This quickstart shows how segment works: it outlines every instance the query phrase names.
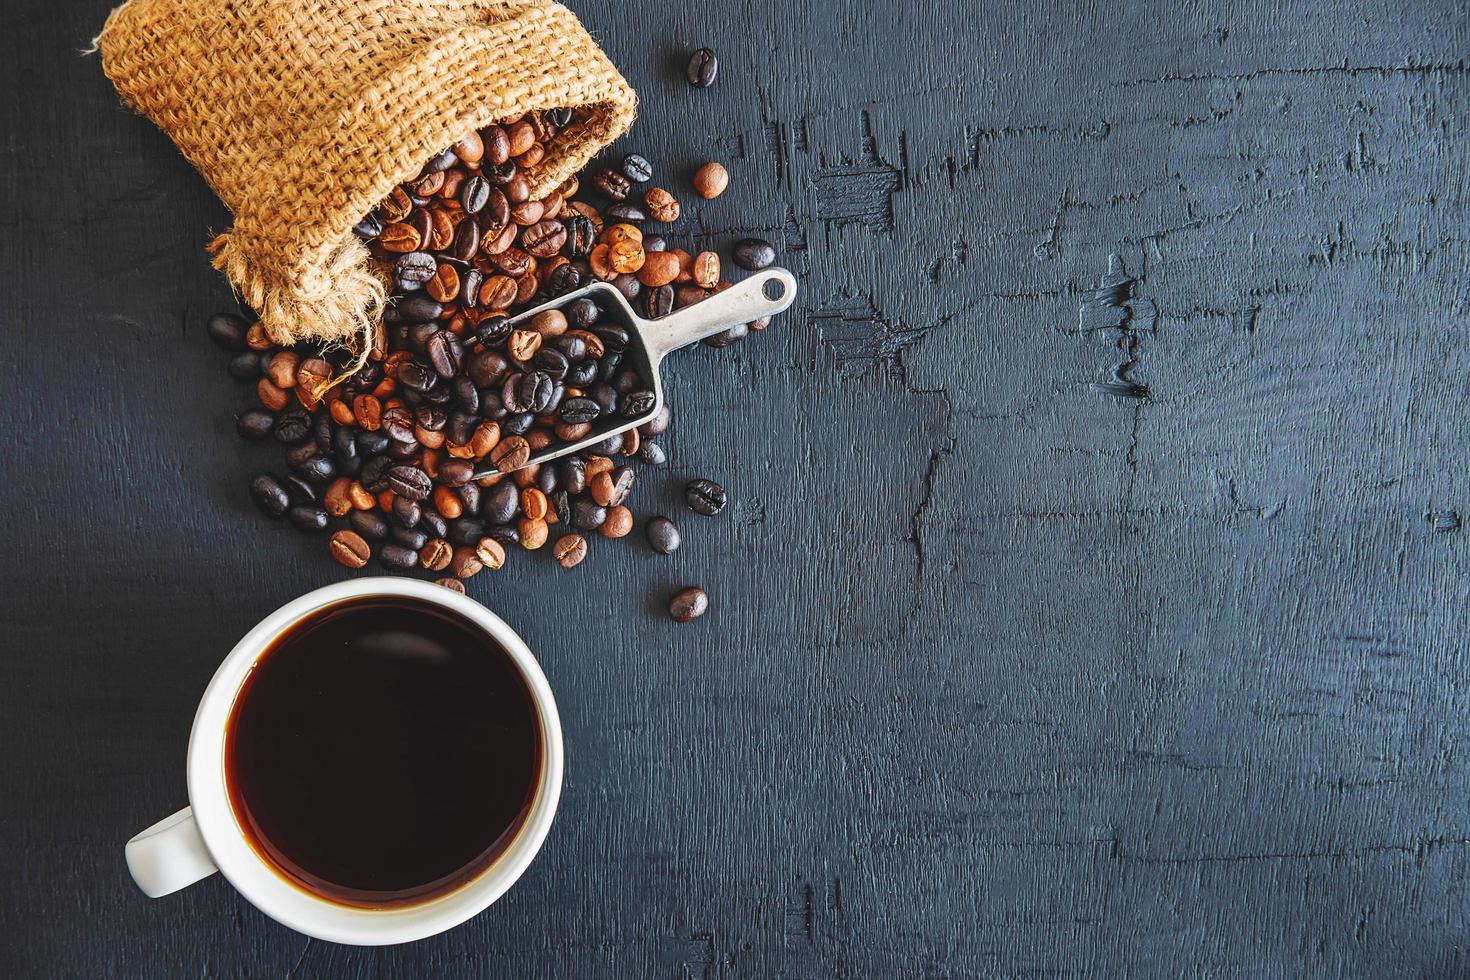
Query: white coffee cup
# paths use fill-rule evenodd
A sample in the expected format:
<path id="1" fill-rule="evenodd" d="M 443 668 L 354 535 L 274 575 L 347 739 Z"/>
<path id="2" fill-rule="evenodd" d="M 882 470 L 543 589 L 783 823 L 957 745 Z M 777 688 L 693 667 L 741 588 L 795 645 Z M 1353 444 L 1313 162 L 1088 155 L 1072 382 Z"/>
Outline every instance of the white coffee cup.
<path id="1" fill-rule="evenodd" d="M 410 579 L 364 578 L 325 587 L 298 598 L 267 616 L 233 648 L 206 688 L 192 726 L 187 761 L 188 807 L 149 827 L 125 845 L 129 872 L 149 897 L 167 895 L 218 871 L 255 906 L 286 926 L 315 938 L 355 945 L 387 945 L 425 938 L 464 922 L 494 903 L 522 875 L 545 841 L 559 800 L 564 770 L 563 742 L 558 714 L 549 684 L 528 647 L 504 621 L 471 599 L 438 585 Z M 295 886 L 261 858 L 244 835 L 229 801 L 224 764 L 227 722 L 236 695 L 253 665 L 274 639 L 315 610 L 341 601 L 370 596 L 408 597 L 441 606 L 483 630 L 505 649 L 525 680 L 540 718 L 542 746 L 540 783 L 524 823 L 510 846 L 478 876 L 449 893 L 417 905 L 376 910 L 340 905 Z"/>

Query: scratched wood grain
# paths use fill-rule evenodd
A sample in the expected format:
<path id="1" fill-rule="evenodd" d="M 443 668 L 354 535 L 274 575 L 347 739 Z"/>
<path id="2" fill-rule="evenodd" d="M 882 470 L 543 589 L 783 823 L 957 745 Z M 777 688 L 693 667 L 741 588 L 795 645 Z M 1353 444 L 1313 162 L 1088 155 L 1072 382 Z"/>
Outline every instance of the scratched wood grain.
<path id="1" fill-rule="evenodd" d="M 201 251 L 228 216 L 160 134 L 119 107 L 86 46 L 108 2 L 11 0 L 0 60 L 0 376 L 6 557 L 0 591 L 0 963 L 6 976 L 606 977 L 1463 976 L 1470 881 L 1469 674 L 1465 659 L 1470 288 L 1467 194 L 1470 20 L 1460 3 L 996 3 L 573 2 L 643 96 L 632 138 L 679 188 L 707 155 L 731 166 L 733 189 L 714 203 L 687 202 L 679 244 L 720 245 L 749 232 L 771 237 L 806 283 L 800 304 L 767 333 L 729 350 L 681 353 L 670 365 L 671 465 L 635 491 L 641 513 L 671 508 L 681 478 L 712 475 L 733 492 L 726 517 L 684 520 L 687 546 L 671 559 L 609 545 L 572 575 L 533 560 L 472 584 L 537 649 L 562 705 L 570 762 L 562 811 L 542 857 L 506 899 L 464 928 L 405 948 L 362 950 L 310 942 L 268 920 L 217 879 L 156 903 L 135 893 L 121 862 L 124 838 L 184 802 L 184 745 L 196 697 L 233 639 L 278 602 L 344 575 L 318 547 L 256 516 L 243 489 L 266 455 L 231 436 L 237 393 L 200 323 L 230 298 Z M 649 615 L 673 586 L 710 587 L 714 611 L 688 628 Z M 701 43 L 720 51 L 718 86 L 696 93 L 677 80 L 686 50 Z"/>

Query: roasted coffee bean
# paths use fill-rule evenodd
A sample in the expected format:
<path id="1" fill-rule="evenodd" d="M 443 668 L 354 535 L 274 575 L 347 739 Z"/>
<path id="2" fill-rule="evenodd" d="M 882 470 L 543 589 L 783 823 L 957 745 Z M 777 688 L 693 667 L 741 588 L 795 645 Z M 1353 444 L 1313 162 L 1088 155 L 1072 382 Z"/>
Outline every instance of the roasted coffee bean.
<path id="1" fill-rule="evenodd" d="M 499 471 L 506 472 L 518 469 L 528 462 L 530 455 L 530 447 L 528 442 L 519 435 L 513 435 L 500 441 L 490 454 L 492 463 Z"/>
<path id="2" fill-rule="evenodd" d="M 420 286 L 432 278 L 438 267 L 438 261 L 427 251 L 411 251 L 400 256 L 394 263 L 394 276 L 401 283 L 415 284 Z M 399 308 L 402 313 L 402 302 Z"/>
<path id="3" fill-rule="evenodd" d="M 321 494 L 317 488 L 296 474 L 287 474 L 281 481 L 293 503 L 298 504 L 317 504 L 320 500 Z"/>
<path id="4" fill-rule="evenodd" d="M 434 584 L 441 586 L 460 595 L 466 595 L 466 589 L 462 582 L 456 579 L 448 577 L 434 579 Z"/>
<path id="5" fill-rule="evenodd" d="M 610 471 L 599 473 L 589 481 L 589 489 L 594 500 L 603 507 L 617 506 L 623 503 L 632 489 L 635 477 L 631 467 L 621 466 Z"/>
<path id="6" fill-rule="evenodd" d="M 234 356 L 229 363 L 227 369 L 231 377 L 241 381 L 253 381 L 259 378 L 262 372 L 262 366 L 259 353 L 247 352 Z"/>
<path id="7" fill-rule="evenodd" d="M 594 500 L 583 497 L 578 497 L 572 501 L 571 508 L 570 522 L 573 527 L 584 530 L 595 530 L 601 527 L 607 516 L 607 508 Z"/>
<path id="8" fill-rule="evenodd" d="M 497 570 L 504 566 L 506 558 L 506 552 L 503 544 L 494 538 L 486 536 L 473 543 L 475 555 L 483 567 L 492 570 Z"/>
<path id="9" fill-rule="evenodd" d="M 334 559 L 347 568 L 356 569 L 363 568 L 371 557 L 371 547 L 363 537 L 352 530 L 342 529 L 334 533 L 329 542 L 330 553 Z"/>
<path id="10" fill-rule="evenodd" d="M 721 195 L 728 186 L 729 177 L 728 170 L 718 162 L 709 162 L 702 166 L 695 174 L 693 180 L 693 185 L 697 193 L 705 199 L 714 199 Z"/>
<path id="11" fill-rule="evenodd" d="M 421 501 L 427 498 L 432 491 L 433 483 L 423 470 L 413 466 L 399 465 L 388 470 L 389 487 L 399 496 L 415 501 Z"/>
<path id="12" fill-rule="evenodd" d="M 564 399 L 559 408 L 558 413 L 562 422 L 569 424 L 578 424 L 594 422 L 602 413 L 602 409 L 597 402 L 589 398 L 578 397 Z"/>
<path id="13" fill-rule="evenodd" d="M 277 441 L 287 444 L 299 443 L 310 435 L 311 418 L 305 411 L 298 409 L 293 409 L 282 413 L 277 419 L 274 431 L 274 435 Z"/>
<path id="14" fill-rule="evenodd" d="M 293 469 L 301 466 L 317 454 L 317 448 L 311 440 L 304 440 L 296 444 L 288 447 L 283 454 L 283 459 L 287 466 Z"/>
<path id="15" fill-rule="evenodd" d="M 405 361 L 398 366 L 397 373 L 398 381 L 408 389 L 421 392 L 426 391 L 437 384 L 438 378 L 437 373 L 429 366 L 415 357 Z"/>
<path id="16" fill-rule="evenodd" d="M 618 395 L 616 391 L 609 383 L 599 383 L 592 386 L 588 391 L 588 396 L 597 403 L 602 414 L 612 414 L 616 412 L 618 400 Z"/>
<path id="17" fill-rule="evenodd" d="M 230 351 L 241 352 L 247 350 L 246 337 L 249 327 L 241 317 L 226 313 L 219 313 L 210 317 L 207 323 L 207 333 L 218 346 Z"/>
<path id="18" fill-rule="evenodd" d="M 386 434 L 380 431 L 366 431 L 360 430 L 352 434 L 359 455 L 367 459 L 381 454 L 389 449 L 390 439 Z"/>
<path id="19" fill-rule="evenodd" d="M 609 509 L 601 528 L 601 533 L 605 538 L 614 539 L 624 537 L 630 532 L 633 525 L 633 518 L 630 510 L 623 506 L 616 506 Z"/>
<path id="20" fill-rule="evenodd" d="M 325 530 L 329 522 L 329 515 L 327 511 L 319 507 L 308 505 L 298 505 L 290 508 L 287 513 L 288 519 L 296 529 L 305 532 L 316 532 Z"/>
<path id="21" fill-rule="evenodd" d="M 666 284 L 645 291 L 642 297 L 643 313 L 647 319 L 656 319 L 664 316 L 673 310 L 674 292 L 672 286 Z"/>
<path id="22" fill-rule="evenodd" d="M 476 340 L 486 347 L 504 342 L 512 332 L 510 321 L 504 314 L 495 314 L 481 321 L 476 330 Z M 493 359 L 500 356 L 495 351 L 483 350 L 476 356 L 482 359 L 488 355 L 492 358 L 491 363 L 502 369 L 504 368 L 503 358 L 497 363 Z M 490 382 L 481 380 L 472 370 L 471 376 L 480 387 Z"/>
<path id="23" fill-rule="evenodd" d="M 678 549 L 681 544 L 681 536 L 676 525 L 666 517 L 657 516 L 650 519 L 645 526 L 645 531 L 649 545 L 653 550 L 662 554 L 670 554 Z"/>
<path id="24" fill-rule="evenodd" d="M 412 415 L 406 406 L 396 405 L 383 410 L 380 417 L 382 430 L 395 442 L 410 444 L 414 442 L 414 421 Z"/>
<path id="25" fill-rule="evenodd" d="M 639 206 L 627 203 L 618 203 L 606 209 L 605 214 L 608 220 L 629 223 L 640 223 L 647 220 L 648 216 Z"/>
<path id="26" fill-rule="evenodd" d="M 588 549 L 586 541 L 580 534 L 571 533 L 557 539 L 553 546 L 553 555 L 558 564 L 565 569 L 570 569 L 577 566 L 585 559 Z"/>
<path id="27" fill-rule="evenodd" d="M 584 491 L 587 485 L 586 468 L 586 462 L 580 455 L 570 455 L 558 461 L 559 481 L 562 487 L 571 494 L 578 494 Z"/>
<path id="28" fill-rule="evenodd" d="M 578 387 L 583 387 L 593 382 L 597 375 L 598 363 L 592 360 L 581 360 L 571 366 L 565 379 L 566 384 Z"/>
<path id="29" fill-rule="evenodd" d="M 279 518 L 285 514 L 290 505 L 289 495 L 284 486 L 274 476 L 263 474 L 254 479 L 250 486 L 250 492 L 258 507 L 269 516 Z"/>
<path id="30" fill-rule="evenodd" d="M 441 432 L 448 422 L 448 415 L 441 409 L 432 405 L 421 405 L 414 410 L 414 419 L 416 430 L 423 430 L 431 432 Z"/>
<path id="31" fill-rule="evenodd" d="M 521 234 L 520 240 L 522 249 L 531 255 L 541 258 L 547 258 L 557 254 L 566 243 L 568 232 L 566 227 L 560 220 L 543 220 L 526 228 Z"/>
<path id="32" fill-rule="evenodd" d="M 508 161 L 511 155 L 510 141 L 505 129 L 497 125 L 491 125 L 481 132 L 484 149 L 484 160 L 495 166 L 504 164 Z"/>
<path id="33" fill-rule="evenodd" d="M 563 489 L 555 489 L 548 492 L 548 499 L 549 503 L 547 520 L 551 523 L 559 523 L 569 520 L 571 508 L 569 494 Z M 548 466 L 547 471 L 551 470 Z"/>
<path id="34" fill-rule="evenodd" d="M 606 197 L 616 202 L 621 202 L 626 200 L 631 188 L 628 178 L 620 172 L 610 167 L 603 167 L 594 177 L 592 182 L 594 187 Z"/>
<path id="35" fill-rule="evenodd" d="M 719 283 L 721 270 L 719 257 L 717 253 L 710 251 L 704 251 L 695 256 L 692 266 L 692 273 L 696 284 L 707 289 L 713 289 Z"/>
<path id="36" fill-rule="evenodd" d="M 449 523 L 447 538 L 453 545 L 474 545 L 486 532 L 484 522 L 471 518 L 464 517 Z"/>
<path id="37" fill-rule="evenodd" d="M 654 442 L 645 440 L 640 447 L 637 454 L 640 461 L 652 466 L 658 466 L 664 464 L 667 459 L 666 453 L 662 446 Z"/>
<path id="38" fill-rule="evenodd" d="M 433 537 L 445 537 L 448 533 L 448 522 L 441 514 L 429 509 L 423 509 L 419 527 Z"/>
<path id="39" fill-rule="evenodd" d="M 549 535 L 548 525 L 543 521 L 524 518 L 517 523 L 521 547 L 527 550 L 536 550 L 544 545 Z"/>
<path id="40" fill-rule="evenodd" d="M 426 345 L 426 352 L 430 363 L 436 373 L 444 380 L 452 379 L 459 373 L 463 358 L 463 348 L 456 336 L 445 329 L 433 334 Z"/>
<path id="41" fill-rule="evenodd" d="M 472 479 L 475 468 L 474 464 L 468 460 L 460 459 L 449 459 L 440 464 L 437 477 L 442 484 L 449 487 L 462 487 Z"/>
<path id="42" fill-rule="evenodd" d="M 439 571 L 448 568 L 454 549 L 446 540 L 436 538 L 428 541 L 419 551 L 419 564 L 424 568 L 431 571 Z"/>
<path id="43" fill-rule="evenodd" d="M 505 436 L 523 436 L 529 432 L 535 421 L 535 416 L 528 412 L 520 412 L 512 414 L 508 414 L 500 423 Z"/>
<path id="44" fill-rule="evenodd" d="M 331 460 L 320 454 L 314 454 L 295 467 L 297 473 L 305 479 L 317 483 L 326 483 L 337 475 L 337 468 Z"/>
<path id="45" fill-rule="evenodd" d="M 637 373 L 630 369 L 623 369 L 611 381 L 614 390 L 624 395 L 641 387 L 641 379 Z"/>
<path id="46" fill-rule="evenodd" d="M 376 238 L 381 234 L 384 224 L 380 216 L 375 212 L 371 212 L 358 221 L 353 228 L 353 233 L 359 237 L 368 240 Z"/>
<path id="47" fill-rule="evenodd" d="M 651 163 L 642 155 L 635 153 L 630 153 L 623 158 L 621 166 L 622 173 L 631 181 L 639 183 L 645 183 L 653 177 L 653 168 Z"/>
<path id="48" fill-rule="evenodd" d="M 749 329 L 746 323 L 740 323 L 724 331 L 706 338 L 702 341 L 705 345 L 715 348 L 722 348 L 727 347 L 746 337 Z"/>
<path id="49" fill-rule="evenodd" d="M 726 491 L 719 484 L 707 479 L 696 479 L 685 485 L 685 500 L 688 507 L 695 512 L 707 516 L 714 516 L 722 511 L 727 501 Z"/>
<path id="50" fill-rule="evenodd" d="M 713 84 L 718 71 L 718 64 L 716 56 L 712 49 L 706 47 L 702 47 L 693 52 L 686 67 L 686 77 L 690 85 L 702 88 L 706 88 Z"/>
<path id="51" fill-rule="evenodd" d="M 406 548 L 412 549 L 416 553 L 430 541 L 430 533 L 424 529 L 399 526 L 393 526 L 390 531 L 390 535 L 394 541 Z"/>
<path id="52" fill-rule="evenodd" d="M 542 347 L 532 359 L 532 365 L 539 371 L 543 372 L 553 381 L 562 381 L 565 377 L 570 366 L 568 359 L 563 353 L 553 348 Z"/>
<path id="53" fill-rule="evenodd" d="M 533 370 L 522 376 L 516 387 L 516 395 L 526 411 L 537 413 L 545 411 L 550 404 L 553 396 L 554 382 L 543 370 Z"/>
<path id="54" fill-rule="evenodd" d="M 539 351 L 542 341 L 542 335 L 532 329 L 514 329 L 506 343 L 506 352 L 514 359 L 523 363 L 529 361 Z"/>
<path id="55" fill-rule="evenodd" d="M 310 429 L 311 435 L 318 448 L 324 451 L 330 451 L 333 443 L 333 436 L 336 428 L 328 412 L 319 412 L 310 419 L 311 424 Z"/>
<path id="56" fill-rule="evenodd" d="M 479 393 L 473 382 L 469 377 L 462 376 L 455 379 L 451 386 L 451 402 L 457 408 L 471 414 L 477 413 L 479 409 Z"/>
<path id="57" fill-rule="evenodd" d="M 486 536 L 491 538 L 507 547 L 512 547 L 520 545 L 520 536 L 518 527 L 514 524 L 493 525 L 487 529 Z"/>
<path id="58" fill-rule="evenodd" d="M 485 567 L 480 560 L 474 547 L 462 546 L 453 550 L 451 561 L 448 568 L 457 579 L 467 579 L 479 573 Z"/>
<path id="59" fill-rule="evenodd" d="M 746 238 L 738 242 L 732 251 L 732 258 L 739 267 L 751 271 L 757 271 L 772 265 L 776 258 L 775 248 L 770 242 L 755 238 Z"/>
<path id="60" fill-rule="evenodd" d="M 644 390 L 638 390 L 629 393 L 623 397 L 620 408 L 620 413 L 624 418 L 631 419 L 641 418 L 653 412 L 656 404 L 656 396 L 652 391 Z"/>
<path id="61" fill-rule="evenodd" d="M 666 402 L 655 415 L 647 422 L 639 426 L 643 436 L 657 436 L 667 431 L 671 422 L 671 410 Z"/>
<path id="62" fill-rule="evenodd" d="M 423 511 L 419 503 L 406 497 L 400 496 L 394 496 L 392 503 L 391 511 L 394 521 L 400 526 L 406 528 L 416 527 L 421 521 Z"/>
<path id="63" fill-rule="evenodd" d="M 465 180 L 461 186 L 459 200 L 462 208 L 467 215 L 474 215 L 483 210 L 488 202 L 492 189 L 491 185 L 483 176 L 476 174 Z"/>
<path id="64" fill-rule="evenodd" d="M 669 613 L 674 622 L 687 623 L 705 614 L 708 610 L 709 598 L 706 592 L 698 587 L 688 587 L 676 593 L 669 602 Z"/>
<path id="65" fill-rule="evenodd" d="M 583 283 L 582 273 L 577 266 L 567 263 L 558 266 L 546 280 L 546 290 L 552 296 L 560 296 L 572 292 L 581 287 Z"/>
<path id="66" fill-rule="evenodd" d="M 671 223 L 677 220 L 681 210 L 678 200 L 666 189 L 659 187 L 654 187 L 646 191 L 644 197 L 644 202 L 648 215 L 655 221 L 663 223 Z"/>
<path id="67" fill-rule="evenodd" d="M 262 409 L 249 409 L 236 417 L 236 428 L 239 435 L 246 439 L 254 441 L 263 439 L 271 435 L 275 422 L 275 416 L 269 411 Z"/>
<path id="68" fill-rule="evenodd" d="M 590 219 L 584 215 L 575 214 L 565 222 L 568 236 L 568 252 L 572 258 L 584 258 L 588 256 L 595 245 L 597 233 L 594 225 Z"/>
<path id="69" fill-rule="evenodd" d="M 413 549 L 396 544 L 388 544 L 379 549 L 378 560 L 384 567 L 394 571 L 409 571 L 415 569 L 418 563 L 418 553 Z"/>
<path id="70" fill-rule="evenodd" d="M 545 520 L 548 504 L 545 494 L 538 487 L 528 487 L 522 490 L 520 497 L 520 508 L 523 515 L 533 520 Z"/>
<path id="71" fill-rule="evenodd" d="M 375 456 L 365 461 L 359 479 L 370 493 L 379 493 L 388 488 L 387 474 L 394 462 L 387 456 Z"/>
<path id="72" fill-rule="evenodd" d="M 458 494 L 462 503 L 464 515 L 474 515 L 479 513 L 483 491 L 478 483 L 471 481 L 458 488 Z"/>
<path id="73" fill-rule="evenodd" d="M 492 524 L 505 524 L 510 522 L 514 517 L 519 505 L 519 496 L 516 486 L 509 480 L 501 480 L 488 490 L 482 499 L 481 510 L 482 516 Z"/>
<path id="74" fill-rule="evenodd" d="M 347 520 L 352 529 L 364 538 L 370 541 L 381 541 L 387 538 L 390 530 L 388 523 L 378 511 L 356 510 L 349 514 Z"/>
<path id="75" fill-rule="evenodd" d="M 422 169 L 421 174 L 431 174 L 446 170 L 455 164 L 457 157 L 452 147 L 438 153 L 426 163 Z"/>

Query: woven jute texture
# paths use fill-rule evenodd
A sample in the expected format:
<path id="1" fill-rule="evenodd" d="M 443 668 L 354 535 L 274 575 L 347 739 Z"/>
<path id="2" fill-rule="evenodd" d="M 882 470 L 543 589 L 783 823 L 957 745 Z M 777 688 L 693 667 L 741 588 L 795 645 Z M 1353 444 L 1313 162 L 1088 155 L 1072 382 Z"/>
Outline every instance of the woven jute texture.
<path id="1" fill-rule="evenodd" d="M 351 228 L 400 182 L 412 178 L 427 160 L 472 130 L 531 110 L 578 107 L 577 122 L 552 141 L 542 162 L 526 172 L 537 195 L 551 190 L 633 122 L 636 94 L 572 13 L 550 0 L 131 0 L 111 13 L 98 40 L 103 68 L 125 102 L 150 118 L 168 134 L 234 214 L 233 227 L 210 243 L 214 259 L 278 344 L 306 339 L 343 342 L 371 328 L 380 316 L 387 287 Z"/>

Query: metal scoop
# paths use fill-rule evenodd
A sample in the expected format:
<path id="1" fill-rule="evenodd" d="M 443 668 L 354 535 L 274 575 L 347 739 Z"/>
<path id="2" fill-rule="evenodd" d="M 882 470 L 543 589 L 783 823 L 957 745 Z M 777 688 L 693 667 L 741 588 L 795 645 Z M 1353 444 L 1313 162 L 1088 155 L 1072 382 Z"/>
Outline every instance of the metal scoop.
<path id="1" fill-rule="evenodd" d="M 605 320 L 627 329 L 630 336 L 622 361 L 648 382 L 655 397 L 651 410 L 637 417 L 605 416 L 597 420 L 588 436 L 575 442 L 554 443 L 529 458 L 524 466 L 544 463 L 595 444 L 647 422 L 661 411 L 665 403 L 660 368 L 665 355 L 742 323 L 777 314 L 788 308 L 795 299 L 797 283 L 791 271 L 774 266 L 760 271 L 724 291 L 653 321 L 637 315 L 621 292 L 609 283 L 597 282 L 516 315 L 510 322 L 512 327 L 550 309 L 560 309 L 583 297 L 594 299 L 602 310 Z M 502 471 L 492 466 L 475 473 L 475 478 L 493 475 Z"/>

